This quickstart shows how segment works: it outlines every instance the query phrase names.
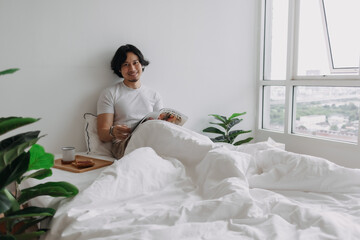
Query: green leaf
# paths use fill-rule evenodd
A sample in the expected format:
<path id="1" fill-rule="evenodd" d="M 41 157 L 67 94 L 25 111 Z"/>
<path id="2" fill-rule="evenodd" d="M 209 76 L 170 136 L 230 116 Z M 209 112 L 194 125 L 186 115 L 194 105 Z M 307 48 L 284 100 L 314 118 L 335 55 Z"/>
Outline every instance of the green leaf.
<path id="1" fill-rule="evenodd" d="M 9 150 L 15 146 L 33 139 L 38 138 L 40 131 L 29 131 L 31 132 L 21 133 L 3 140 L 0 143 L 0 151 L 2 151 Z"/>
<path id="2" fill-rule="evenodd" d="M 233 143 L 237 136 L 241 134 L 249 133 L 252 131 L 250 130 L 246 131 L 242 130 L 236 130 L 229 132 L 229 138 L 231 143 Z"/>
<path id="3" fill-rule="evenodd" d="M 242 119 L 240 119 L 234 118 L 236 119 L 231 119 L 227 125 L 227 131 L 228 131 L 234 126 L 242 121 Z"/>
<path id="4" fill-rule="evenodd" d="M 251 137 L 247 138 L 246 139 L 235 142 L 233 145 L 237 146 L 251 141 L 253 138 Z"/>
<path id="5" fill-rule="evenodd" d="M 17 68 L 11 68 L 13 69 L 8 69 L 0 72 L 0 75 L 11 74 L 21 69 Z"/>
<path id="6" fill-rule="evenodd" d="M 21 179 L 21 181 L 23 181 L 30 178 L 34 178 L 39 180 L 43 179 L 52 175 L 52 170 L 50 169 L 42 169 L 40 170 L 39 170 L 29 175 L 25 176 L 24 175 Z"/>
<path id="7" fill-rule="evenodd" d="M 230 138 L 235 138 L 239 135 L 242 134 L 249 133 L 252 131 L 250 130 L 245 131 L 243 130 L 233 130 L 235 131 L 230 131 L 229 134 Z"/>
<path id="8" fill-rule="evenodd" d="M 222 122 L 225 123 L 227 122 L 227 118 L 224 116 L 219 115 L 215 114 L 209 114 L 209 116 L 212 116 Z"/>
<path id="9" fill-rule="evenodd" d="M 35 197 L 43 195 L 48 195 L 54 197 L 71 197 L 75 196 L 78 192 L 78 191 L 77 187 L 67 182 L 47 182 L 45 183 L 36 185 L 36 186 L 29 188 L 23 189 L 19 198 L 18 201 L 21 204 Z"/>
<path id="10" fill-rule="evenodd" d="M 203 129 L 203 132 L 213 133 L 220 134 L 224 135 L 225 133 L 217 128 L 213 127 L 209 127 L 205 129 Z"/>
<path id="11" fill-rule="evenodd" d="M 23 133 L 6 139 L 0 142 L 0 171 L 6 166 L 9 164 L 16 158 L 21 154 L 23 153 L 25 149 L 31 146 L 37 142 L 39 138 L 38 136 L 40 132 L 38 131 L 30 131 L 32 132 Z"/>
<path id="12" fill-rule="evenodd" d="M 49 153 L 46 153 L 44 149 L 41 145 L 36 144 L 32 146 L 30 150 L 30 161 L 28 170 L 34 170 L 43 168 L 50 169 L 54 164 L 54 155 Z"/>
<path id="13" fill-rule="evenodd" d="M 219 136 L 215 138 L 212 138 L 210 139 L 214 142 L 222 142 L 229 143 L 228 138 L 227 140 L 226 136 Z"/>
<path id="14" fill-rule="evenodd" d="M 0 171 L 0 189 L 2 189 L 14 181 L 18 179 L 27 171 L 29 163 L 30 155 L 28 152 L 24 152 L 8 165 Z"/>
<path id="15" fill-rule="evenodd" d="M 8 198 L 8 194 L 4 192 L 9 190 L 5 189 L 2 189 L 0 192 L 0 213 L 4 213 L 5 212 L 9 209 L 10 209 L 12 205 L 12 201 Z"/>
<path id="16" fill-rule="evenodd" d="M 242 112 L 244 113 L 234 113 L 229 117 L 229 121 L 230 120 L 236 117 L 246 114 L 246 112 Z"/>
<path id="17" fill-rule="evenodd" d="M 55 213 L 55 209 L 51 208 L 44 208 L 32 206 L 19 210 L 8 214 L 7 213 L 6 217 L 0 219 L 0 222 L 5 221 L 7 221 L 11 219 L 25 218 L 41 216 L 53 216 Z"/>
<path id="18" fill-rule="evenodd" d="M 227 125 L 223 123 L 219 123 L 209 122 L 211 124 L 217 125 L 221 127 L 226 130 L 227 129 Z"/>
<path id="19" fill-rule="evenodd" d="M 4 208 L 2 208 L 0 213 L 3 213 L 11 211 L 16 211 L 20 209 L 20 206 L 17 201 L 14 197 L 7 189 L 3 189 L 2 191 L 1 189 L 1 198 L 8 199 L 3 202 L 5 203 L 6 201 L 6 207 L 4 204 Z M 7 205 L 10 204 L 9 206 Z"/>
<path id="20" fill-rule="evenodd" d="M 13 117 L 7 117 L 5 118 L 0 118 L 0 135 L 25 125 L 30 124 L 39 120 L 41 119 L 37 118 L 39 119 L 31 118 Z"/>

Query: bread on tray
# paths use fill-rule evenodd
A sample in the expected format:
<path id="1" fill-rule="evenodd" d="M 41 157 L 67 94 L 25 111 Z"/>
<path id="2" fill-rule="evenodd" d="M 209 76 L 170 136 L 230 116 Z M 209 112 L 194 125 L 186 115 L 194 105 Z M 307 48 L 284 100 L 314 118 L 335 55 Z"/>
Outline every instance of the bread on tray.
<path id="1" fill-rule="evenodd" d="M 90 159 L 86 160 L 80 160 L 76 159 L 73 163 L 72 161 L 72 165 L 78 168 L 86 168 L 91 167 L 95 165 L 95 162 L 94 161 Z"/>

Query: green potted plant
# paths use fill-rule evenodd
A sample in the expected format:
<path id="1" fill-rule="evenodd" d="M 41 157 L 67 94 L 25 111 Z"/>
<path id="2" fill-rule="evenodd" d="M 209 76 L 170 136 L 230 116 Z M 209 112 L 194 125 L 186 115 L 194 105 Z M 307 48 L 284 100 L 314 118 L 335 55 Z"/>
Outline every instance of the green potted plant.
<path id="1" fill-rule="evenodd" d="M 229 117 L 223 116 L 216 114 L 211 114 L 208 116 L 212 116 L 219 122 L 210 122 L 210 124 L 215 125 L 216 125 L 221 128 L 220 129 L 216 127 L 208 127 L 204 129 L 203 128 L 203 132 L 216 134 L 220 134 L 221 135 L 210 139 L 214 142 L 222 142 L 232 144 L 236 146 L 249 142 L 254 138 L 250 137 L 249 137 L 245 139 L 237 141 L 235 141 L 237 137 L 241 134 L 249 133 L 252 131 L 250 130 L 245 130 L 247 131 L 241 130 L 231 130 L 234 126 L 240 123 L 243 119 L 238 118 L 247 113 L 245 112 L 241 112 L 243 113 L 234 113 Z"/>
<path id="2" fill-rule="evenodd" d="M 27 201 L 35 197 L 43 195 L 48 195 L 54 197 L 70 197 L 74 196 L 78 193 L 78 189 L 72 184 L 65 182 L 48 182 L 29 188 L 18 190 L 16 186 L 15 191 L 9 191 L 9 185 L 17 185 L 26 179 L 30 178 L 43 179 L 53 174 L 51 168 L 54 163 L 54 157 L 52 154 L 45 152 L 44 147 L 35 143 L 43 136 L 39 136 L 40 131 L 30 131 L 12 136 L 0 141 L 0 239 L 33 239 L 45 233 L 46 229 L 38 229 L 33 227 L 41 221 L 54 215 L 56 210 L 52 208 L 44 208 L 33 206 L 27 206 Z M 34 118 L 12 117 L 0 117 L 0 136 L 12 130 L 35 122 L 39 120 Z M 19 69 L 8 69 L 0 73 L 2 75 L 16 72 Z"/>

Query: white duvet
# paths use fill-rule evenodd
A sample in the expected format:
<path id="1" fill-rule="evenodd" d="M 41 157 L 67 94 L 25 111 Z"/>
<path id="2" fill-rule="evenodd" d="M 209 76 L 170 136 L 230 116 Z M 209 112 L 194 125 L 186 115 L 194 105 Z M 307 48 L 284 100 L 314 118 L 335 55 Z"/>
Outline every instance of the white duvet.
<path id="1" fill-rule="evenodd" d="M 360 170 L 344 168 L 323 159 L 287 152 L 275 146 L 270 142 L 243 145 L 236 147 L 214 145 L 207 137 L 178 126 L 162 121 L 147 121 L 135 132 L 127 148 L 127 155 L 102 171 L 96 181 L 71 200 L 67 200 L 58 208 L 45 239 L 87 239 L 150 239 L 159 240 L 182 239 L 313 239 L 360 239 Z"/>

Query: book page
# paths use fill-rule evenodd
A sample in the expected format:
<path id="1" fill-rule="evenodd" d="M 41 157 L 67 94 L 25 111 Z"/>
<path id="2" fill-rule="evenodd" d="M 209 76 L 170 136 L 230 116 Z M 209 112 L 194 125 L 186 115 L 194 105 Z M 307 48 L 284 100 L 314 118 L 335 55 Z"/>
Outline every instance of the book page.
<path id="1" fill-rule="evenodd" d="M 163 108 L 158 112 L 153 112 L 149 113 L 144 117 L 139 122 L 133 129 L 133 133 L 135 131 L 140 124 L 148 120 L 162 120 L 170 122 L 181 126 L 187 121 L 188 117 L 180 112 L 170 108 Z"/>
<path id="2" fill-rule="evenodd" d="M 157 119 L 162 120 L 163 120 L 174 123 L 174 124 L 182 126 L 186 121 L 187 121 L 188 117 L 178 111 L 175 110 L 170 108 L 164 108 L 160 110 L 160 113 Z"/>

